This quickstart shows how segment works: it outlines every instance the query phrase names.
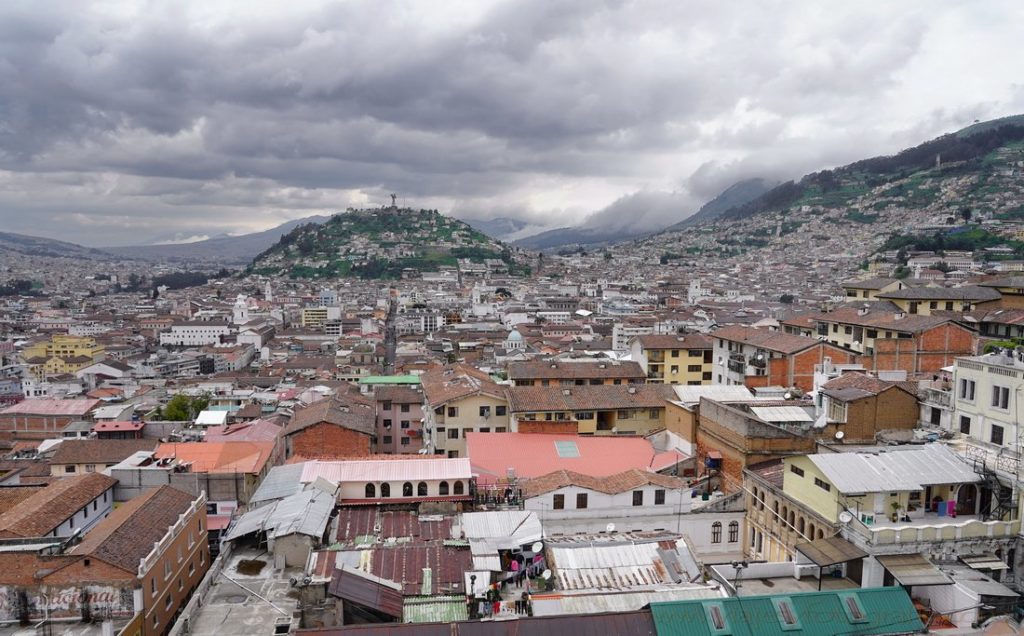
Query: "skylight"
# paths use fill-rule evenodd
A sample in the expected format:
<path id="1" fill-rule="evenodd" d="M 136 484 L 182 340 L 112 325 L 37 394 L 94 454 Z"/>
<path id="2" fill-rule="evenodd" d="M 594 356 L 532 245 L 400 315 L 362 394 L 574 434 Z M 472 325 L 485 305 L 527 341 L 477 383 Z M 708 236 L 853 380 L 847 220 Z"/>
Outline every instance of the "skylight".
<path id="1" fill-rule="evenodd" d="M 556 451 L 560 458 L 577 458 L 581 456 L 576 442 L 571 440 L 566 440 L 564 441 L 555 441 Z"/>

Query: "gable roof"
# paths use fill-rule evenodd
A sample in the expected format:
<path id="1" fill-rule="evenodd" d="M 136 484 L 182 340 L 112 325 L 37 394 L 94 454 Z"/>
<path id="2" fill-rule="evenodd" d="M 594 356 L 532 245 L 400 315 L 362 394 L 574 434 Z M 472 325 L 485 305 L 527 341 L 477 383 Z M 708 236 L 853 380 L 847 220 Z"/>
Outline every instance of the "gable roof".
<path id="1" fill-rule="evenodd" d="M 158 446 L 159 442 L 153 439 L 73 439 L 62 441 L 58 446 L 51 460 L 51 464 L 115 464 L 140 451 L 152 451 Z"/>
<path id="2" fill-rule="evenodd" d="M 667 401 L 677 398 L 672 385 L 658 384 L 645 384 L 641 385 L 601 385 L 545 386 L 524 386 L 508 387 L 507 392 L 510 409 L 514 412 L 559 411 L 580 411 L 611 410 L 637 408 L 657 408 L 664 407 Z"/>
<path id="3" fill-rule="evenodd" d="M 686 482 L 680 478 L 645 471 L 633 468 L 616 474 L 603 477 L 596 477 L 566 470 L 560 470 L 530 479 L 525 484 L 524 492 L 527 497 L 536 496 L 569 486 L 576 486 L 590 490 L 607 494 L 617 494 L 633 490 L 646 485 L 654 485 L 669 489 L 679 489 L 685 486 Z"/>
<path id="4" fill-rule="evenodd" d="M 49 534 L 80 510 L 115 485 L 118 481 L 101 473 L 90 473 L 83 475 L 63 478 L 47 486 L 0 515 L 0 537 L 41 537 Z"/>
<path id="5" fill-rule="evenodd" d="M 331 396 L 317 401 L 303 408 L 296 410 L 291 419 L 282 431 L 282 435 L 287 436 L 295 433 L 320 423 L 328 423 L 368 435 L 373 435 L 375 431 L 375 415 L 373 407 L 365 403 L 348 400 L 344 401 L 335 396 Z"/>
<path id="6" fill-rule="evenodd" d="M 161 486 L 147 491 L 117 508 L 88 532 L 82 542 L 69 552 L 78 555 L 89 555 L 137 576 L 141 561 L 153 549 L 153 545 L 161 540 L 182 514 L 186 513 L 194 500 L 192 495 L 171 486 Z"/>
<path id="7" fill-rule="evenodd" d="M 421 384 L 423 388 L 427 404 L 431 408 L 435 408 L 448 402 L 481 393 L 503 398 L 504 394 L 501 387 L 497 384 L 485 373 L 469 365 L 459 363 L 430 369 L 421 376 Z"/>
<path id="8" fill-rule="evenodd" d="M 981 478 L 965 460 L 944 445 L 932 443 L 921 446 L 902 447 L 898 450 L 880 450 L 872 452 L 859 452 L 816 454 L 806 456 L 842 494 L 851 494 L 923 490 L 930 485 L 968 483 L 977 483 Z"/>
<path id="9" fill-rule="evenodd" d="M 767 350 L 785 354 L 797 353 L 823 343 L 817 339 L 775 331 L 739 326 L 728 326 L 709 333 L 711 337 L 754 346 Z"/>
<path id="10" fill-rule="evenodd" d="M 916 398 L 917 392 L 915 382 L 893 382 L 880 379 L 863 373 L 847 372 L 821 386 L 821 392 L 840 401 L 848 402 L 878 395 L 892 388 L 896 388 L 905 392 Z"/>
<path id="11" fill-rule="evenodd" d="M 569 380 L 580 379 L 644 379 L 646 375 L 638 363 L 630 361 L 573 361 L 567 362 L 551 360 L 534 360 L 530 361 L 514 362 L 508 365 L 508 377 L 513 380 L 520 379 L 565 379 Z"/>
<path id="12" fill-rule="evenodd" d="M 676 349 L 680 350 L 703 349 L 709 349 L 713 348 L 713 342 L 708 336 L 701 334 L 692 334 L 680 335 L 664 334 L 662 335 L 654 334 L 636 336 L 636 338 L 643 348 L 647 350 L 659 350 Z"/>
<path id="13" fill-rule="evenodd" d="M 998 300 L 1003 296 L 996 290 L 986 287 L 969 285 L 958 287 L 914 287 L 878 294 L 878 298 L 887 299 L 912 300 L 948 300 L 971 301 L 980 302 Z"/>

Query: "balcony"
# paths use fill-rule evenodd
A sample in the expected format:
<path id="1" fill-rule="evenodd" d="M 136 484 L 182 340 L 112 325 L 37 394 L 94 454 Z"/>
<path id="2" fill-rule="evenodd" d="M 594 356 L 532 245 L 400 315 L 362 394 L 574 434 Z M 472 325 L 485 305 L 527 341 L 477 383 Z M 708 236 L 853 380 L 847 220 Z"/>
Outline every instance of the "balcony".
<path id="1" fill-rule="evenodd" d="M 952 393 L 949 391 L 944 391 L 940 389 L 932 388 L 924 388 L 919 393 L 919 398 L 924 404 L 941 408 L 952 408 Z"/>
<path id="2" fill-rule="evenodd" d="M 857 517 L 854 511 L 849 511 L 855 518 L 845 526 L 853 534 L 849 538 L 869 546 L 893 545 L 924 542 L 961 541 L 979 541 L 985 539 L 1013 539 L 1020 533 L 1020 521 L 982 521 L 979 516 L 967 515 L 954 517 L 942 516 L 928 512 L 919 517 L 904 521 L 893 522 L 886 516 L 881 514 L 875 515 L 873 524 L 867 525 Z"/>

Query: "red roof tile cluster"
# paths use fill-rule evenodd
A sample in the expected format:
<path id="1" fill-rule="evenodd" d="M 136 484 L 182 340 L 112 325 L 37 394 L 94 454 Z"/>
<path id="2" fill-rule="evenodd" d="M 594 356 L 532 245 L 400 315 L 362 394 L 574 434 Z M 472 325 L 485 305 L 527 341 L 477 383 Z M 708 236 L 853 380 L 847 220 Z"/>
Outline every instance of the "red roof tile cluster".
<path id="1" fill-rule="evenodd" d="M 83 475 L 63 478 L 43 488 L 4 513 L 0 517 L 0 538 L 27 538 L 42 537 L 48 535 L 92 501 L 114 486 L 118 481 L 100 473 L 90 473 Z"/>

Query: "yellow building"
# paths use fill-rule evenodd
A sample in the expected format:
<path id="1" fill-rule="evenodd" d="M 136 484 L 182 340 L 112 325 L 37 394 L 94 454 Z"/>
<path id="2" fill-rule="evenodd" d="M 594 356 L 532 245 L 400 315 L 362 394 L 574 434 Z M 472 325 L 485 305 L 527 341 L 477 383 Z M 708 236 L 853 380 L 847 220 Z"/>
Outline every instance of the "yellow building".
<path id="1" fill-rule="evenodd" d="M 706 336 L 699 334 L 689 334 L 684 336 L 670 335 L 643 335 L 635 337 L 630 341 L 631 358 L 640 364 L 646 374 L 648 383 L 691 385 L 711 384 L 713 368 L 713 341 Z"/>
<path id="2" fill-rule="evenodd" d="M 881 293 L 877 294 L 877 299 L 890 301 L 906 313 L 913 315 L 931 315 L 933 311 L 967 312 L 980 308 L 992 308 L 999 306 L 1002 296 L 997 289 L 972 285 L 959 287 L 915 287 Z"/>
<path id="3" fill-rule="evenodd" d="M 92 338 L 83 336 L 55 335 L 48 340 L 38 342 L 23 349 L 22 357 L 30 372 L 35 376 L 73 373 L 105 357 L 105 349 Z"/>
<path id="4" fill-rule="evenodd" d="M 302 327 L 317 328 L 322 328 L 326 323 L 328 319 L 328 308 L 324 307 L 315 307 L 311 308 L 306 308 L 302 309 L 301 320 Z"/>
<path id="5" fill-rule="evenodd" d="M 897 279 L 891 278 L 878 277 L 844 282 L 842 286 L 846 293 L 847 298 L 851 300 L 876 300 L 879 294 L 895 291 L 902 290 L 905 286 L 903 282 Z"/>
<path id="6" fill-rule="evenodd" d="M 591 435 L 636 434 L 640 435 L 666 427 L 666 405 L 669 400 L 676 399 L 672 387 L 656 384 L 640 385 L 594 385 L 541 387 L 535 386 L 511 387 L 507 390 L 514 432 L 572 432 Z"/>
<path id="7" fill-rule="evenodd" d="M 495 382 L 485 373 L 466 364 L 454 364 L 429 370 L 420 377 L 425 400 L 423 428 L 426 448 L 432 453 L 455 457 L 466 457 L 465 435 L 470 432 L 510 432 L 510 422 L 507 398 L 503 387 Z"/>

